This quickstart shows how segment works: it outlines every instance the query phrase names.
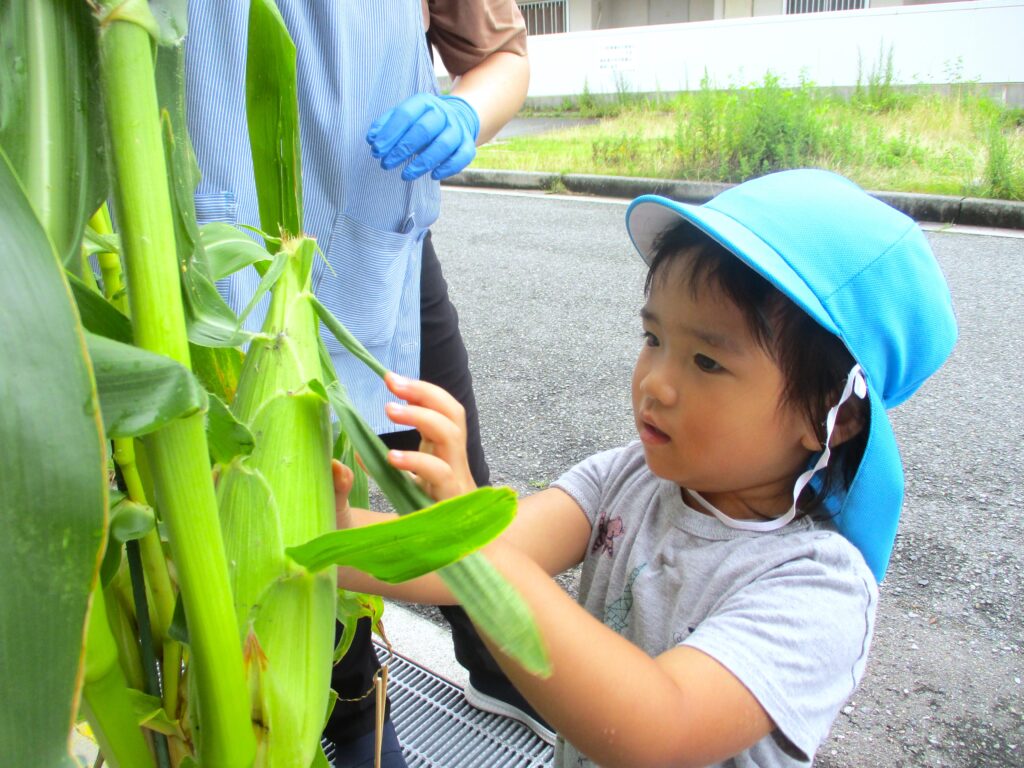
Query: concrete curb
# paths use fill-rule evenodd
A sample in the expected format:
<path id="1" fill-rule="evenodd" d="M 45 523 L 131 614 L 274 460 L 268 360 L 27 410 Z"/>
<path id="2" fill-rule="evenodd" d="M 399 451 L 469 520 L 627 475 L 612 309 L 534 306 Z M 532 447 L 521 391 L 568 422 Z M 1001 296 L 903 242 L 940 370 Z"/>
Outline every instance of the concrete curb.
<path id="1" fill-rule="evenodd" d="M 723 183 L 576 174 L 565 174 L 519 171 L 504 171 L 481 169 L 468 169 L 441 182 L 453 186 L 534 190 L 630 199 L 645 194 L 657 194 L 687 203 L 701 204 L 733 185 Z M 874 196 L 918 221 L 1024 230 L 1024 202 L 898 192 L 869 192 Z"/>

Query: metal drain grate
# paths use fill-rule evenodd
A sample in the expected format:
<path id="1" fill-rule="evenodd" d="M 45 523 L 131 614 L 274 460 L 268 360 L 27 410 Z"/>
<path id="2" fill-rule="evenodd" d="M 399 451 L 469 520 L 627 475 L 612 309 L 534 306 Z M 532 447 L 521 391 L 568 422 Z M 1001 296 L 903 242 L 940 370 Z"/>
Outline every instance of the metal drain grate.
<path id="1" fill-rule="evenodd" d="M 409 659 L 395 654 L 389 666 L 389 695 L 391 702 L 391 715 L 409 768 L 547 768 L 553 762 L 553 749 L 528 728 L 517 721 L 475 709 L 467 703 L 460 688 Z M 375 643 L 375 648 L 382 661 L 387 651 Z"/>

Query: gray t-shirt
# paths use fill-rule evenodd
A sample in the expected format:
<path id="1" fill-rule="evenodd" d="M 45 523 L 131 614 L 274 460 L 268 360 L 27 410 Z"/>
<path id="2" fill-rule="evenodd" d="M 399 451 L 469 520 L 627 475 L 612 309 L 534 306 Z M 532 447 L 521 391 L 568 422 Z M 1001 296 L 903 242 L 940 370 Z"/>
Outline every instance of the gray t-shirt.
<path id="1" fill-rule="evenodd" d="M 874 623 L 878 588 L 859 551 L 828 525 L 801 518 L 772 533 L 738 531 L 684 504 L 678 485 L 655 476 L 646 465 L 639 441 L 625 447 L 597 454 L 571 469 L 553 484 L 575 498 L 592 524 L 590 545 L 582 567 L 579 602 L 588 612 L 654 657 L 682 643 L 703 651 L 731 671 L 754 695 L 776 725 L 776 730 L 747 750 L 720 764 L 731 768 L 807 766 L 863 674 Z M 559 737 L 555 764 L 569 768 L 594 765 Z"/>

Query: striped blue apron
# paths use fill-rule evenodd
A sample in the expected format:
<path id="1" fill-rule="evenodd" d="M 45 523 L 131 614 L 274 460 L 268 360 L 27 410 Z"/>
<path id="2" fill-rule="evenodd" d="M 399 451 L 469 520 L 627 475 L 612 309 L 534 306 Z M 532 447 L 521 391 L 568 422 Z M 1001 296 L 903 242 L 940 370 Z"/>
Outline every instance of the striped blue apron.
<path id="1" fill-rule="evenodd" d="M 297 49 L 298 100 L 300 105 L 305 233 L 315 236 L 330 266 L 317 260 L 312 285 L 317 296 L 386 367 L 409 377 L 418 377 L 420 347 L 419 292 L 422 240 L 439 211 L 440 185 L 427 176 L 410 183 L 400 180 L 400 168 L 385 173 L 371 155 L 364 136 L 373 120 L 412 94 L 439 91 L 424 33 L 421 0 L 276 0 Z M 185 45 L 189 130 L 203 178 L 195 194 L 199 223 L 215 221 L 260 226 L 245 116 L 245 67 L 248 0 L 189 3 L 189 30 Z M 342 349 L 326 329 L 321 330 L 339 375 L 363 417 L 378 434 L 398 429 L 383 414 L 383 404 L 391 398 L 377 377 Z M 236 312 L 244 308 L 259 283 L 254 269 L 248 268 L 220 282 L 218 289 Z M 258 330 L 268 303 L 267 297 L 245 322 L 248 329 Z"/>

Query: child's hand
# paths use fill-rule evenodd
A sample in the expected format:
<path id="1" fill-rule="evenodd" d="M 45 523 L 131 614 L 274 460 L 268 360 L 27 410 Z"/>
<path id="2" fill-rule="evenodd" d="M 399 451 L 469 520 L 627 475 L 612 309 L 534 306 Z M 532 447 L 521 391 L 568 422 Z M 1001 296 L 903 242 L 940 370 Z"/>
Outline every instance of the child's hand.
<path id="1" fill-rule="evenodd" d="M 388 388 L 398 397 L 406 401 L 407 405 L 388 403 L 385 410 L 393 422 L 417 428 L 421 436 L 420 452 L 389 451 L 388 457 L 391 464 L 399 469 L 409 471 L 416 475 L 421 486 L 433 498 L 439 501 L 469 492 L 476 488 L 468 465 L 465 411 L 461 404 L 442 388 L 422 381 L 411 380 L 389 372 L 385 379 Z"/>
<path id="2" fill-rule="evenodd" d="M 354 475 L 351 469 L 336 459 L 332 459 L 332 473 L 335 495 L 336 527 L 340 530 L 352 527 L 352 517 L 349 502 L 349 496 L 354 480 Z"/>

